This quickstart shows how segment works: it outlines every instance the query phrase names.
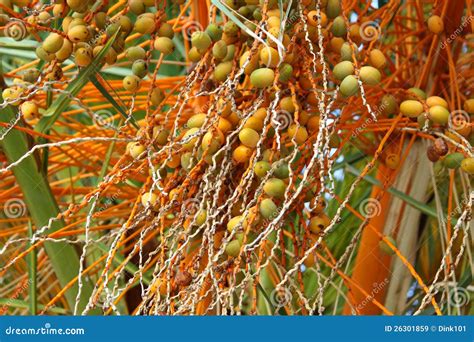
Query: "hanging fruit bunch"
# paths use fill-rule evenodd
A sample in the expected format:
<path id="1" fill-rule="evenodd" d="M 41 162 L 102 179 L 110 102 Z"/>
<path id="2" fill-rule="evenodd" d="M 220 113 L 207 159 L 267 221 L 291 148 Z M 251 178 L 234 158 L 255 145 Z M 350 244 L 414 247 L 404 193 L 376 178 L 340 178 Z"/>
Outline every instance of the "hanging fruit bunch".
<path id="1" fill-rule="evenodd" d="M 474 110 L 469 55 L 462 46 L 473 47 L 466 23 L 450 47 L 436 50 L 455 30 L 444 24 L 447 9 L 440 4 L 419 5 L 379 1 L 379 7 L 337 0 L 251 0 L 198 2 L 141 0 L 115 1 L 65 0 L 45 5 L 14 0 L 0 3 L 4 39 L 33 42 L 34 60 L 4 72 L 3 99 L 14 115 L 1 118 L 6 128 L 2 139 L 18 129 L 29 137 L 26 157 L 35 158 L 35 164 L 52 185 L 60 210 L 50 217 L 65 224 L 54 228 L 51 220 L 36 221 L 33 242 L 38 249 L 44 241 L 77 236 L 81 248 L 76 276 L 58 280 L 72 292 L 67 305 L 76 314 L 91 313 L 101 307 L 104 313 L 121 312 L 124 296 L 130 312 L 142 314 L 212 314 L 267 313 L 312 314 L 338 302 L 322 298 L 333 278 L 340 277 L 347 289 L 362 288 L 341 270 L 357 240 L 342 238 L 350 212 L 361 229 L 381 223 L 370 222 L 374 215 L 358 215 L 356 196 L 366 185 L 361 181 L 379 167 L 387 170 L 392 181 L 404 165 L 403 143 L 410 140 L 426 143 L 426 157 L 444 171 L 460 173 L 450 185 L 466 200 L 454 228 L 456 232 L 469 221 L 473 198 L 468 182 L 474 171 L 472 117 Z M 7 164 L 0 172 L 11 180 L 22 163 L 9 144 L 2 145 Z M 394 237 L 377 237 L 386 254 L 401 257 Z M 353 162 L 363 170 L 355 177 L 342 169 Z M 45 312 L 62 297 L 44 302 Z M 73 168 L 75 174 L 65 183 L 64 172 Z M 375 299 L 377 307 L 386 314 L 392 312 Z M 462 2 L 455 9 L 463 15 L 467 10 Z M 317 289 L 309 292 L 307 284 L 318 282 Z M 19 260 L 11 256 L 5 271 Z M 60 264 L 51 260 L 57 274 Z M 354 298 L 345 299 L 355 307 Z M 358 160 L 350 160 L 356 150 Z"/>

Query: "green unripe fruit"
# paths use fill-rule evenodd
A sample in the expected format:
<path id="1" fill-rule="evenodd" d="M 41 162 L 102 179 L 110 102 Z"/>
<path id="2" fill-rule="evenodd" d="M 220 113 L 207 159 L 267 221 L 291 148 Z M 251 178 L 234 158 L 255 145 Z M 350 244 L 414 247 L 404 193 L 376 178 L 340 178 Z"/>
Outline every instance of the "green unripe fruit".
<path id="1" fill-rule="evenodd" d="M 134 30 L 142 34 L 149 34 L 155 31 L 156 27 L 154 17 L 149 15 L 143 14 L 139 16 L 135 22 L 134 26 Z"/>
<path id="2" fill-rule="evenodd" d="M 286 189 L 286 185 L 281 179 L 275 178 L 270 178 L 265 184 L 263 187 L 264 192 L 269 196 L 279 198 L 283 197 Z"/>
<path id="3" fill-rule="evenodd" d="M 80 47 L 82 48 L 78 48 L 75 52 L 74 59 L 76 65 L 80 67 L 84 67 L 89 65 L 92 61 L 92 57 L 93 58 L 91 49 L 86 47 Z"/>
<path id="4" fill-rule="evenodd" d="M 174 52 L 175 46 L 173 42 L 170 38 L 166 37 L 159 37 L 155 40 L 154 44 L 154 48 L 165 55 L 166 55 L 170 54 Z"/>
<path id="5" fill-rule="evenodd" d="M 326 16 L 327 14 L 328 18 L 333 19 L 340 15 L 341 11 L 341 7 L 340 0 L 328 0 L 326 10 Z"/>
<path id="6" fill-rule="evenodd" d="M 202 113 L 198 113 L 190 117 L 187 122 L 187 127 L 190 128 L 197 128 L 202 127 L 202 126 L 204 123 L 206 118 L 206 114 Z"/>
<path id="7" fill-rule="evenodd" d="M 259 211 L 260 213 L 265 219 L 274 218 L 278 212 L 278 207 L 271 199 L 267 198 L 263 200 L 262 201 L 259 206 Z"/>
<path id="8" fill-rule="evenodd" d="M 423 113 L 423 106 L 421 102 L 413 100 L 404 100 L 400 105 L 400 112 L 404 115 L 411 118 L 417 117 L 421 114 Z"/>
<path id="9" fill-rule="evenodd" d="M 87 41 L 89 38 L 89 31 L 85 25 L 78 25 L 73 27 L 69 27 L 68 34 L 68 38 L 74 43 Z"/>
<path id="10" fill-rule="evenodd" d="M 22 78 L 25 82 L 34 83 L 36 82 L 40 74 L 40 72 L 36 69 L 27 69 L 22 76 Z"/>
<path id="11" fill-rule="evenodd" d="M 137 76 L 133 75 L 128 75 L 130 76 L 126 76 L 123 80 L 123 87 L 127 90 L 133 92 L 134 92 L 139 89 L 140 80 Z"/>
<path id="12" fill-rule="evenodd" d="M 144 78 L 147 74 L 147 65 L 145 61 L 143 60 L 136 60 L 132 65 L 132 73 L 140 78 Z"/>
<path id="13" fill-rule="evenodd" d="M 161 126 L 155 126 L 153 129 L 153 137 L 154 141 L 158 146 L 162 146 L 166 144 L 168 140 L 169 134 L 170 134 L 169 130 Z"/>
<path id="14" fill-rule="evenodd" d="M 144 13 L 146 9 L 146 7 L 143 1 L 141 0 L 129 0 L 128 3 L 129 8 L 131 12 L 137 15 L 139 15 Z"/>
<path id="15" fill-rule="evenodd" d="M 447 124 L 449 120 L 450 113 L 445 107 L 438 105 L 432 106 L 434 107 L 429 108 L 429 118 L 435 123 L 437 123 L 442 125 L 446 125 Z"/>
<path id="16" fill-rule="evenodd" d="M 235 45 L 233 44 L 231 44 L 227 46 L 227 53 L 224 59 L 223 58 L 223 62 L 233 61 L 235 53 Z"/>
<path id="17" fill-rule="evenodd" d="M 419 99 L 426 100 L 427 96 L 425 92 L 422 90 L 414 87 L 407 90 L 408 94 L 409 92 L 408 99 L 413 100 L 417 100 Z"/>
<path id="18" fill-rule="evenodd" d="M 201 60 L 202 57 L 200 53 L 196 47 L 192 47 L 189 51 L 188 53 L 188 57 L 191 61 L 195 63 Z"/>
<path id="19" fill-rule="evenodd" d="M 465 172 L 471 175 L 474 175 L 474 158 L 465 158 L 461 163 L 461 169 Z"/>
<path id="20" fill-rule="evenodd" d="M 121 32 L 123 32 L 127 37 L 132 31 L 134 26 L 130 18 L 124 15 L 123 15 L 119 17 L 117 22 L 119 23 Z"/>
<path id="21" fill-rule="evenodd" d="M 394 255 L 395 253 L 395 252 L 384 240 L 380 240 L 379 245 L 380 250 L 385 254 L 390 255 Z M 390 236 L 385 236 L 385 237 L 390 243 L 396 247 L 397 247 L 397 244 L 394 238 Z"/>
<path id="22" fill-rule="evenodd" d="M 184 134 L 183 139 L 183 141 L 187 141 L 183 144 L 183 148 L 188 151 L 192 151 L 197 143 L 198 142 L 198 138 L 197 136 L 192 138 L 189 141 L 189 137 L 196 135 L 199 131 L 199 128 L 191 128 Z"/>
<path id="23" fill-rule="evenodd" d="M 206 32 L 201 31 L 197 31 L 192 34 L 191 39 L 192 46 L 196 47 L 199 51 L 204 51 L 208 49 L 212 43 L 212 41 L 210 37 Z"/>
<path id="24" fill-rule="evenodd" d="M 341 83 L 340 87 L 340 91 L 343 96 L 348 97 L 353 95 L 357 93 L 359 89 L 359 85 L 357 80 L 354 75 L 350 75 L 346 77 L 345 77 Z"/>
<path id="25" fill-rule="evenodd" d="M 214 71 L 214 79 L 219 82 L 221 82 L 225 81 L 232 70 L 233 64 L 232 62 L 224 62 L 217 65 Z"/>
<path id="26" fill-rule="evenodd" d="M 187 152 L 181 155 L 181 157 L 180 162 L 183 169 L 187 172 L 188 172 L 191 170 L 192 166 L 191 161 L 192 157 L 193 157 L 191 152 Z"/>
<path id="27" fill-rule="evenodd" d="M 282 63 L 280 67 L 279 68 L 279 81 L 284 83 L 289 81 L 291 78 L 293 74 L 293 68 L 291 65 L 291 64 L 286 63 Z"/>
<path id="28" fill-rule="evenodd" d="M 289 176 L 290 172 L 288 163 L 279 163 L 279 166 L 275 168 L 274 173 L 275 176 L 280 179 L 287 179 Z"/>
<path id="29" fill-rule="evenodd" d="M 395 97 L 390 94 L 387 94 L 382 97 L 379 109 L 380 109 L 382 113 L 388 116 L 389 115 L 395 114 L 398 110 L 398 104 L 395 98 Z"/>
<path id="30" fill-rule="evenodd" d="M 354 68 L 353 64 L 349 61 L 342 61 L 334 66 L 333 70 L 334 76 L 336 79 L 341 81 L 348 76 L 353 74 L 354 72 Z"/>
<path id="31" fill-rule="evenodd" d="M 52 61 L 55 57 L 55 56 L 56 55 L 47 53 L 42 47 L 43 46 L 38 46 L 35 51 L 38 58 L 44 61 L 48 62 Z"/>
<path id="32" fill-rule="evenodd" d="M 462 162 L 464 159 L 464 155 L 461 153 L 450 153 L 452 154 L 448 154 L 443 160 L 443 164 L 449 169 L 456 169 L 460 167 Z"/>
<path id="33" fill-rule="evenodd" d="M 56 58 L 60 61 L 64 61 L 70 57 L 72 53 L 73 49 L 73 45 L 69 40 L 65 39 L 60 50 L 56 52 Z"/>
<path id="34" fill-rule="evenodd" d="M 243 219 L 243 216 L 239 215 L 230 219 L 228 223 L 227 224 L 227 231 L 230 232 L 234 231 L 236 228 L 240 226 L 242 230 L 247 228 L 247 221 Z"/>
<path id="35" fill-rule="evenodd" d="M 224 26 L 224 30 L 223 28 L 224 33 L 228 36 L 233 37 L 237 36 L 240 30 L 238 26 L 232 21 L 228 21 Z"/>
<path id="36" fill-rule="evenodd" d="M 259 133 L 254 130 L 250 128 L 243 128 L 239 133 L 239 139 L 243 145 L 244 145 L 251 148 L 255 148 L 257 145 L 260 138 L 260 137 Z"/>
<path id="37" fill-rule="evenodd" d="M 356 45 L 352 50 L 349 43 L 345 42 L 341 47 L 340 53 L 341 55 L 341 61 L 352 61 L 353 59 L 352 55 L 354 52 L 354 54 L 357 58 L 358 52 Z"/>
<path id="38" fill-rule="evenodd" d="M 42 46 L 45 52 L 50 53 L 55 53 L 60 50 L 63 44 L 64 40 L 62 36 L 56 33 L 50 33 L 47 38 L 43 41 Z"/>
<path id="39" fill-rule="evenodd" d="M 360 73 L 359 75 L 362 82 L 369 85 L 377 85 L 381 80 L 381 74 L 379 70 L 373 67 L 369 66 L 365 66 L 360 69 Z"/>
<path id="40" fill-rule="evenodd" d="M 227 54 L 227 45 L 225 41 L 221 40 L 217 42 L 216 42 L 213 47 L 212 50 L 213 55 L 216 59 L 221 60 L 225 58 Z"/>
<path id="41" fill-rule="evenodd" d="M 205 31 L 209 36 L 213 42 L 215 42 L 219 41 L 222 37 L 222 28 L 221 28 L 215 24 L 209 24 Z"/>
<path id="42" fill-rule="evenodd" d="M 173 40 L 174 34 L 173 26 L 168 23 L 162 23 L 158 29 L 158 36 L 165 37 L 167 37 Z"/>
<path id="43" fill-rule="evenodd" d="M 138 46 L 134 46 L 129 48 L 126 50 L 126 56 L 129 60 L 133 62 L 133 61 L 140 60 L 138 59 L 144 60 L 146 56 L 146 52 L 142 47 Z"/>
<path id="44" fill-rule="evenodd" d="M 73 10 L 77 12 L 82 12 L 85 6 L 86 8 L 87 6 L 87 1 L 81 0 L 67 0 L 66 2 L 69 7 Z"/>
<path id="45" fill-rule="evenodd" d="M 271 169 L 271 166 L 269 162 L 267 161 L 259 161 L 255 164 L 254 169 L 254 171 L 257 176 L 261 178 L 265 177 L 270 169 Z"/>
<path id="46" fill-rule="evenodd" d="M 261 21 L 263 18 L 261 10 L 261 8 L 259 7 L 255 9 L 253 13 L 253 18 L 258 21 Z"/>
<path id="47" fill-rule="evenodd" d="M 239 241 L 237 239 L 229 242 L 225 249 L 226 254 L 231 257 L 238 257 L 238 256 L 240 252 L 241 245 Z"/>
<path id="48" fill-rule="evenodd" d="M 262 89 L 268 87 L 272 85 L 274 81 L 275 75 L 273 70 L 268 68 L 261 68 L 256 70 L 251 73 L 250 78 L 251 83 L 254 87 Z"/>
<path id="49" fill-rule="evenodd" d="M 334 36 L 338 37 L 342 37 L 346 35 L 347 33 L 347 31 L 344 19 L 342 16 L 339 16 L 334 19 L 333 24 L 331 28 L 331 32 L 332 32 Z"/>

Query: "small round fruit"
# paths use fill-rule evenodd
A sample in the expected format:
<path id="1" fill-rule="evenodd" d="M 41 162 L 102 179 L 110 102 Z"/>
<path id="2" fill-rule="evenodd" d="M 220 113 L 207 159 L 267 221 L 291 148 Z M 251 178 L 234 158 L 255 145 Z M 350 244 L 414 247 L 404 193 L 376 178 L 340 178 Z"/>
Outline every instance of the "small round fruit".
<path id="1" fill-rule="evenodd" d="M 243 128 L 239 133 L 239 139 L 243 145 L 244 145 L 251 148 L 255 148 L 257 145 L 260 139 L 260 137 L 259 133 L 254 130 L 250 128 Z"/>
<path id="2" fill-rule="evenodd" d="M 220 149 L 220 148 L 223 144 L 225 140 L 225 138 L 223 134 L 220 130 L 217 129 L 213 131 L 208 131 L 203 137 L 201 146 L 203 150 L 203 151 L 207 151 L 208 154 L 213 154 Z"/>
<path id="3" fill-rule="evenodd" d="M 212 41 L 216 42 L 220 40 L 222 37 L 222 32 L 223 32 L 222 28 L 215 24 L 209 24 L 206 29 L 205 32 L 208 34 Z"/>
<path id="4" fill-rule="evenodd" d="M 263 129 L 264 122 L 260 119 L 255 117 L 252 117 L 248 118 L 243 127 L 245 128 L 249 128 L 259 132 Z"/>
<path id="5" fill-rule="evenodd" d="M 309 224 L 309 228 L 312 233 L 319 235 L 323 233 L 325 229 L 329 226 L 330 222 L 330 221 L 329 217 L 324 214 L 320 214 L 320 215 L 312 217 Z"/>
<path id="6" fill-rule="evenodd" d="M 183 144 L 183 148 L 188 151 L 192 151 L 195 147 L 198 141 L 198 138 L 197 133 L 199 132 L 199 128 L 189 128 L 191 129 L 187 130 L 182 139 L 184 143 Z M 193 136 L 190 140 L 189 136 L 190 137 Z"/>
<path id="7" fill-rule="evenodd" d="M 138 142 L 132 142 L 127 145 L 127 149 L 130 156 L 135 159 L 141 155 L 145 150 L 145 147 L 141 144 Z"/>
<path id="8" fill-rule="evenodd" d="M 60 50 L 63 44 L 64 40 L 64 38 L 60 35 L 56 33 L 50 33 L 43 42 L 42 45 L 44 50 L 48 53 L 55 53 Z"/>
<path id="9" fill-rule="evenodd" d="M 422 112 L 423 114 L 423 106 L 421 102 L 414 100 L 404 100 L 400 105 L 400 112 L 404 115 L 408 117 L 413 118 L 418 117 Z"/>
<path id="10" fill-rule="evenodd" d="M 274 173 L 275 176 L 280 179 L 286 179 L 289 177 L 290 173 L 289 166 L 287 162 L 283 163 L 279 162 L 277 167 L 275 168 Z"/>
<path id="11" fill-rule="evenodd" d="M 400 158 L 398 154 L 392 153 L 388 153 L 385 159 L 385 163 L 387 167 L 393 170 L 397 169 L 400 163 Z"/>
<path id="12" fill-rule="evenodd" d="M 142 34 L 148 34 L 154 32 L 156 28 L 155 21 L 152 15 L 146 15 L 146 13 L 141 15 L 140 15 L 135 22 L 134 26 L 134 30 Z"/>
<path id="13" fill-rule="evenodd" d="M 130 76 L 126 76 L 123 80 L 123 87 L 127 90 L 133 92 L 134 92 L 137 90 L 138 90 L 140 84 L 140 80 L 137 76 L 133 75 L 128 75 Z"/>
<path id="14" fill-rule="evenodd" d="M 158 37 L 154 42 L 154 48 L 165 55 L 167 55 L 173 53 L 175 48 L 174 42 L 169 38 L 167 37 Z"/>
<path id="15" fill-rule="evenodd" d="M 347 34 L 347 30 L 344 18 L 341 16 L 337 16 L 334 20 L 331 29 L 331 31 L 335 37 L 343 37 Z"/>
<path id="16" fill-rule="evenodd" d="M 204 113 L 199 113 L 190 117 L 187 122 L 187 127 L 190 128 L 197 128 L 201 127 L 204 123 L 206 118 L 206 114 Z"/>
<path id="17" fill-rule="evenodd" d="M 225 251 L 228 256 L 233 257 L 238 257 L 239 253 L 240 253 L 241 245 L 238 239 L 237 239 L 230 241 L 226 247 L 225 246 Z"/>
<path id="18" fill-rule="evenodd" d="M 19 99 L 22 95 L 23 91 L 22 88 L 15 86 L 4 89 L 2 92 L 2 96 L 4 101 L 8 101 L 11 105 L 16 106 L 20 104 L 21 100 Z"/>
<path id="19" fill-rule="evenodd" d="M 263 187 L 264 192 L 269 196 L 272 197 L 279 198 L 283 197 L 286 189 L 286 185 L 285 182 L 280 179 L 276 178 L 271 178 L 266 181 L 266 182 Z"/>
<path id="20" fill-rule="evenodd" d="M 334 66 L 333 71 L 334 75 L 336 79 L 341 81 L 346 77 L 353 74 L 354 72 L 354 68 L 353 64 L 349 61 L 342 61 Z"/>
<path id="21" fill-rule="evenodd" d="M 378 69 L 384 69 L 387 64 L 387 60 L 384 54 L 378 49 L 374 49 L 370 52 L 369 57 L 369 61 L 372 66 Z"/>
<path id="22" fill-rule="evenodd" d="M 465 172 L 471 175 L 473 175 L 474 173 L 474 158 L 470 157 L 471 158 L 465 158 L 461 163 L 461 169 Z"/>
<path id="23" fill-rule="evenodd" d="M 132 70 L 133 74 L 140 78 L 144 78 L 147 74 L 147 65 L 145 61 L 143 60 L 136 60 L 132 65 Z"/>
<path id="24" fill-rule="evenodd" d="M 230 62 L 225 62 L 219 63 L 216 67 L 214 71 L 214 77 L 216 81 L 221 82 L 225 81 L 231 72 L 232 71 L 233 63 L 229 61 Z"/>
<path id="25" fill-rule="evenodd" d="M 267 46 L 261 49 L 260 54 L 259 53 L 261 63 L 268 67 L 274 68 L 278 65 L 280 61 L 280 57 L 278 51 L 271 47 Z"/>
<path id="26" fill-rule="evenodd" d="M 341 0 L 329 0 L 327 1 L 326 12 L 327 16 L 331 19 L 333 19 L 337 17 L 341 12 Z"/>
<path id="27" fill-rule="evenodd" d="M 167 37 L 171 39 L 174 37 L 174 33 L 173 26 L 170 24 L 165 22 L 163 23 L 162 23 L 158 29 L 157 34 L 162 37 Z"/>
<path id="28" fill-rule="evenodd" d="M 246 220 L 244 220 L 242 215 L 237 215 L 239 216 L 235 216 L 229 220 L 226 226 L 227 229 L 230 233 L 238 227 L 242 227 L 240 228 L 245 229 L 247 228 L 247 224 Z"/>
<path id="29" fill-rule="evenodd" d="M 442 124 L 440 125 L 445 125 L 447 124 L 449 120 L 450 112 L 444 107 L 437 105 L 434 106 L 430 108 L 429 109 L 429 118 L 435 123 Z"/>
<path id="30" fill-rule="evenodd" d="M 310 208 L 312 209 L 312 213 L 316 215 L 323 213 L 323 212 L 326 207 L 326 202 L 323 196 L 316 196 L 318 197 L 314 197 L 310 202 Z"/>
<path id="31" fill-rule="evenodd" d="M 225 58 L 227 54 L 227 44 L 225 41 L 221 40 L 220 40 L 213 45 L 212 51 L 213 55 L 216 59 L 221 60 Z"/>
<path id="32" fill-rule="evenodd" d="M 353 95 L 357 93 L 359 89 L 359 85 L 357 80 L 354 75 L 350 75 L 346 77 L 345 77 L 340 86 L 340 91 L 343 96 L 348 97 Z"/>
<path id="33" fill-rule="evenodd" d="M 442 18 L 437 15 L 434 15 L 430 17 L 427 22 L 429 30 L 433 33 L 436 34 L 438 34 L 444 31 L 444 23 L 442 19 Z"/>
<path id="34" fill-rule="evenodd" d="M 365 66 L 360 68 L 360 73 L 359 75 L 362 82 L 369 85 L 377 85 L 381 80 L 381 74 L 379 70 L 373 67 L 369 66 Z"/>
<path id="35" fill-rule="evenodd" d="M 268 87 L 272 85 L 274 81 L 275 75 L 273 70 L 268 68 L 259 68 L 261 69 L 257 69 L 251 73 L 250 79 L 251 83 L 254 87 L 262 89 Z"/>
<path id="36" fill-rule="evenodd" d="M 76 65 L 80 67 L 84 67 L 89 65 L 92 61 L 93 56 L 91 51 L 90 48 L 86 48 L 80 47 L 82 48 L 78 48 L 75 52 L 74 59 Z"/>
<path id="37" fill-rule="evenodd" d="M 464 102 L 463 109 L 468 113 L 472 115 L 474 115 L 474 97 L 473 99 L 469 99 Z"/>
<path id="38" fill-rule="evenodd" d="M 426 100 L 427 96 L 425 92 L 421 89 L 420 88 L 412 87 L 407 90 L 408 94 L 408 99 L 413 100 L 420 100 L 418 99 Z"/>
<path id="39" fill-rule="evenodd" d="M 144 207 L 154 207 L 157 203 L 158 197 L 155 193 L 151 192 L 151 193 L 147 191 L 141 197 L 141 202 Z"/>
<path id="40" fill-rule="evenodd" d="M 448 109 L 448 105 L 447 101 L 442 98 L 438 96 L 431 96 L 426 99 L 426 104 L 430 107 L 437 106 L 435 105 L 441 106 L 447 109 Z"/>
<path id="41" fill-rule="evenodd" d="M 189 50 L 188 55 L 189 60 L 195 63 L 196 63 L 201 60 L 202 57 L 200 53 L 196 47 L 193 47 Z"/>
<path id="42" fill-rule="evenodd" d="M 279 68 L 279 81 L 284 83 L 289 81 L 293 75 L 293 68 L 291 65 L 291 64 L 286 63 L 282 63 Z"/>
<path id="43" fill-rule="evenodd" d="M 87 41 L 89 37 L 89 31 L 85 25 L 76 25 L 68 30 L 68 39 L 74 43 Z"/>
<path id="44" fill-rule="evenodd" d="M 70 57 L 72 53 L 73 49 L 73 44 L 67 39 L 66 38 L 63 42 L 62 46 L 56 53 L 56 58 L 60 61 L 64 61 Z"/>
<path id="45" fill-rule="evenodd" d="M 35 102 L 29 101 L 25 101 L 25 102 L 21 104 L 20 109 L 22 114 L 26 121 L 30 121 L 36 117 L 38 117 L 39 113 L 38 107 Z"/>
<path id="46" fill-rule="evenodd" d="M 278 208 L 276 204 L 271 199 L 267 198 L 263 200 L 262 201 L 259 206 L 259 211 L 260 213 L 265 219 L 274 218 L 278 212 Z"/>
<path id="47" fill-rule="evenodd" d="M 129 60 L 133 62 L 133 61 L 140 60 L 138 59 L 144 60 L 146 56 L 146 52 L 142 47 L 138 46 L 132 46 L 126 50 L 126 56 Z"/>
<path id="48" fill-rule="evenodd" d="M 380 110 L 386 116 L 394 114 L 399 110 L 398 104 L 394 96 L 390 94 L 386 94 L 382 97 L 380 105 L 381 106 L 377 109 Z"/>
<path id="49" fill-rule="evenodd" d="M 233 152 L 233 159 L 238 163 L 245 163 L 249 161 L 253 153 L 253 149 L 250 148 L 244 145 L 239 145 Z"/>
<path id="50" fill-rule="evenodd" d="M 262 178 L 266 176 L 271 167 L 270 163 L 266 161 L 257 161 L 259 162 L 255 163 L 254 170 L 255 174 L 259 177 Z"/>
<path id="51" fill-rule="evenodd" d="M 212 40 L 208 33 L 201 31 L 197 31 L 192 34 L 191 39 L 192 46 L 196 47 L 198 50 L 203 51 L 207 50 L 212 43 Z"/>
<path id="52" fill-rule="evenodd" d="M 280 101 L 280 109 L 289 113 L 292 114 L 296 111 L 295 105 L 293 101 L 292 97 L 288 96 L 289 97 L 283 97 Z"/>
<path id="53" fill-rule="evenodd" d="M 288 131 L 288 136 L 292 139 L 294 138 L 297 144 L 300 145 L 304 143 L 305 143 L 308 138 L 308 133 L 305 127 L 303 126 L 299 126 L 295 124 L 293 124 L 289 126 Z"/>

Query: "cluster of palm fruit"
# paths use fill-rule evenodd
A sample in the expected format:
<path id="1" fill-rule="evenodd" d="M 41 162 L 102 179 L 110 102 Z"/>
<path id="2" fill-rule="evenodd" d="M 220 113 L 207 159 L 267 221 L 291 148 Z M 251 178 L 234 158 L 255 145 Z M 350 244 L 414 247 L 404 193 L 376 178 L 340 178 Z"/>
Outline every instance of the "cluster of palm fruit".
<path id="1" fill-rule="evenodd" d="M 329 132 L 327 122 L 322 122 L 321 117 L 337 119 L 337 114 L 320 112 L 328 105 L 320 95 L 321 90 L 343 105 L 374 89 L 380 90 L 385 76 L 390 73 L 390 54 L 378 48 L 360 49 L 367 42 L 361 22 L 349 24 L 341 9 L 341 0 L 291 2 L 283 0 L 281 9 L 277 0 L 262 1 L 254 0 L 226 1 L 226 5 L 244 18 L 242 26 L 231 20 L 215 22 L 190 36 L 192 47 L 186 57 L 194 65 L 190 72 L 198 75 L 201 85 L 194 93 L 203 93 L 208 103 L 198 114 L 179 111 L 177 121 L 168 120 L 169 112 L 177 113 L 175 107 L 163 104 L 167 94 L 154 85 L 149 89 L 141 88 L 141 81 L 151 75 L 150 55 L 156 51 L 165 56 L 175 52 L 175 32 L 162 10 L 157 13 L 154 0 L 129 0 L 126 12 L 112 18 L 106 14 L 107 6 L 94 7 L 94 2 L 85 0 L 65 0 L 40 12 L 28 15 L 25 25 L 29 33 L 49 31 L 35 53 L 47 65 L 43 70 L 27 69 L 23 77 L 3 92 L 3 98 L 20 109 L 24 119 L 33 124 L 42 111 L 34 100 L 22 100 L 32 88 L 32 84 L 65 80 L 61 64 L 70 59 L 80 68 L 87 67 L 97 58 L 108 40 L 113 37 L 114 41 L 100 62 L 113 66 L 122 52 L 131 64 L 131 74 L 123 78 L 123 88 L 133 93 L 149 91 L 149 100 L 156 110 L 143 121 L 137 136 L 139 141 L 128 144 L 126 151 L 134 161 L 145 161 L 151 150 L 156 159 L 150 171 L 153 186 L 143 189 L 141 201 L 144 207 L 160 212 L 164 207 L 169 219 L 176 218 L 167 203 L 183 205 L 187 198 L 202 195 L 196 186 L 185 190 L 188 180 L 203 177 L 208 169 L 215 174 L 229 162 L 236 168 L 224 171 L 238 182 L 241 178 L 250 191 L 261 195 L 258 199 L 244 196 L 227 208 L 231 216 L 221 222 L 231 236 L 225 250 L 229 256 L 238 257 L 244 244 L 248 243 L 276 217 L 287 203 L 304 211 L 304 203 L 310 202 L 306 211 L 309 218 L 308 234 L 314 238 L 320 236 L 331 221 L 324 213 L 326 190 L 323 177 L 315 182 L 302 185 L 305 190 L 297 194 L 295 189 L 303 183 L 302 170 L 310 164 L 314 146 L 318 144 L 320 153 L 342 147 L 336 128 Z M 435 96 L 428 97 L 422 89 L 411 88 L 393 94 L 387 92 L 378 103 L 372 103 L 374 117 L 392 117 L 401 114 L 420 124 L 418 129 L 444 133 L 449 140 L 437 138 L 427 152 L 431 161 L 442 159 L 448 168 L 460 167 L 469 174 L 474 174 L 474 159 L 458 146 L 472 141 L 471 117 L 474 113 L 474 99 L 466 100 L 462 111 L 449 105 L 445 99 Z M 191 218 L 187 217 L 183 224 L 186 229 L 203 226 L 210 218 L 209 208 L 199 208 Z M 441 34 L 443 30 L 442 18 L 432 17 L 426 25 L 433 34 Z M 132 34 L 149 37 L 152 43 L 146 48 L 125 40 Z M 215 195 L 223 198 L 232 197 L 237 184 L 228 183 Z M 326 174 L 330 167 L 326 161 L 311 170 L 313 175 Z M 61 28 L 55 31 L 42 24 L 53 19 L 62 18 Z M 302 201 L 287 202 L 296 193 Z M 309 46 L 304 52 L 300 50 L 303 45 Z"/>

